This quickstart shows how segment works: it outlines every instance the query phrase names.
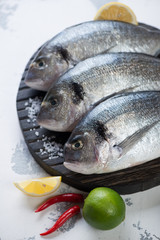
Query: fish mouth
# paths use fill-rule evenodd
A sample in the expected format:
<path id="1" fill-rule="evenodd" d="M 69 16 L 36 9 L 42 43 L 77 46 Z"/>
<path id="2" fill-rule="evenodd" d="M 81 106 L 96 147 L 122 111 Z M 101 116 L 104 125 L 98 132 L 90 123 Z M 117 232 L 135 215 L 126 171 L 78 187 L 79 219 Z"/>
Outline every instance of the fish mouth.
<path id="1" fill-rule="evenodd" d="M 78 164 L 72 163 L 75 161 L 73 160 L 74 161 L 70 160 L 70 162 L 64 162 L 63 165 L 68 169 L 74 172 L 81 173 L 82 173 L 84 172 L 79 170 L 81 170 L 78 165 L 80 164 L 76 163 Z"/>
<path id="2" fill-rule="evenodd" d="M 41 119 L 41 115 L 38 115 L 37 118 L 37 123 L 41 126 L 49 130 L 53 131 L 57 131 L 56 124 L 56 122 L 52 119 L 53 120 L 47 119 Z"/>
<path id="3" fill-rule="evenodd" d="M 86 175 L 92 174 L 96 173 L 94 172 L 96 171 L 91 168 L 89 168 L 82 166 L 80 165 L 82 164 L 77 163 L 76 164 L 74 160 L 69 160 L 69 163 L 67 159 L 67 162 L 64 162 L 63 165 L 68 169 L 74 172 Z"/>
<path id="4" fill-rule="evenodd" d="M 30 87 L 38 90 L 44 91 L 44 81 L 40 78 L 26 78 L 25 80 L 25 84 Z"/>
<path id="5" fill-rule="evenodd" d="M 46 118 L 43 119 L 43 117 L 41 115 L 40 113 L 37 117 L 37 122 L 38 124 L 46 129 L 51 130 L 49 131 L 64 132 L 64 124 L 61 122 L 59 122 L 53 119 L 49 119 L 49 117 L 47 120 L 47 116 L 46 114 Z"/>
<path id="6" fill-rule="evenodd" d="M 42 102 L 40 111 L 37 117 L 37 123 L 41 126 L 49 130 L 59 132 L 65 132 L 63 131 L 69 132 L 71 131 L 67 122 L 63 119 L 56 119 L 56 114 L 54 114 L 50 111 L 50 107 L 49 107 L 47 102 L 43 101 L 45 102 Z"/>

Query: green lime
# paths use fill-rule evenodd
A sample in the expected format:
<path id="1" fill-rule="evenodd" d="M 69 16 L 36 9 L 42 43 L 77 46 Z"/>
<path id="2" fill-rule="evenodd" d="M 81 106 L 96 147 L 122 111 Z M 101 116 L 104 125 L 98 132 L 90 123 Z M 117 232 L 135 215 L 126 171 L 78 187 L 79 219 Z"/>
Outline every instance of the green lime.
<path id="1" fill-rule="evenodd" d="M 83 210 L 83 215 L 85 220 L 92 226 L 98 229 L 105 230 L 113 229 L 114 228 L 120 224 L 125 218 L 125 204 L 123 200 L 119 194 L 113 190 L 105 187 L 100 187 L 92 190 L 89 194 L 85 200 Z"/>

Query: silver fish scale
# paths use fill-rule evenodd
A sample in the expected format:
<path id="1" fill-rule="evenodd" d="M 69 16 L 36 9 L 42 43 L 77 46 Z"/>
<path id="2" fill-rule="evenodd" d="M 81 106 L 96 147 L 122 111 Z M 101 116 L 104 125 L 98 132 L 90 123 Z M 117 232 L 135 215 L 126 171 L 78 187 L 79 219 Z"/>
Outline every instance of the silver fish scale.
<path id="1" fill-rule="evenodd" d="M 108 21 L 92 21 L 90 22 L 86 22 L 66 29 L 55 37 L 50 40 L 46 48 L 50 48 L 55 46 L 60 45 L 67 49 L 70 54 L 74 60 L 81 60 L 87 57 L 96 55 L 97 53 L 108 52 L 110 51 L 113 52 L 121 51 L 126 52 L 139 52 L 146 53 L 154 55 L 160 48 L 160 33 L 157 31 L 152 31 L 144 28 L 140 26 L 135 26 L 131 24 L 125 24 L 120 22 Z"/>
<path id="2" fill-rule="evenodd" d="M 85 60 L 76 65 L 73 69 L 70 69 L 67 73 L 60 77 L 58 81 L 50 88 L 44 100 L 44 104 L 37 119 L 41 125 L 51 130 L 66 131 L 71 131 L 75 127 L 77 123 L 84 115 L 87 111 L 91 109 L 105 98 L 119 93 L 130 92 L 158 90 L 160 91 L 160 59 L 143 54 L 131 53 L 107 53 L 91 58 Z M 50 98 L 55 98 L 60 99 L 58 106 L 56 106 L 49 104 Z M 51 118 L 50 122 L 46 121 Z M 58 123 L 59 125 L 57 130 Z"/>
<path id="3" fill-rule="evenodd" d="M 115 97 L 109 99 L 100 104 L 95 108 L 88 114 L 77 128 L 79 129 L 83 129 L 83 131 L 94 130 L 94 127 L 97 121 L 103 123 L 107 130 L 118 140 L 117 144 L 128 136 L 132 134 L 139 129 L 145 126 L 151 125 L 154 122 L 158 121 L 160 118 L 160 92 L 147 92 L 141 93 L 132 93 L 119 95 Z"/>
<path id="4" fill-rule="evenodd" d="M 111 94 L 117 92 L 124 90 L 135 91 L 139 90 L 160 89 L 160 60 L 146 55 L 140 54 L 142 55 L 131 53 L 126 54 L 124 53 L 115 54 L 111 53 L 112 54 L 108 54 L 100 55 L 93 58 L 88 59 L 80 63 L 71 70 L 61 77 L 57 83 L 57 85 L 64 85 L 64 83 L 68 84 L 72 82 L 75 82 L 83 86 L 84 91 L 88 101 L 89 98 L 91 105 L 103 97 Z"/>
<path id="5" fill-rule="evenodd" d="M 135 25 L 122 22 L 112 21 L 93 21 L 89 22 L 86 22 L 66 29 L 60 33 L 44 44 L 42 48 L 38 52 L 35 56 L 32 63 L 30 64 L 29 69 L 25 78 L 25 83 L 29 86 L 38 90 L 47 91 L 56 80 L 70 69 L 82 61 L 88 58 L 96 56 L 102 54 L 112 52 L 130 52 L 145 53 L 151 55 L 158 55 L 160 51 L 160 31 L 150 28 L 140 26 L 142 25 L 135 26 Z"/>
<path id="6" fill-rule="evenodd" d="M 111 172 L 137 165 L 141 163 L 146 162 L 159 157 L 160 155 L 160 104 L 160 92 L 145 92 L 129 93 L 118 95 L 107 100 L 100 104 L 88 113 L 73 131 L 68 143 L 72 143 L 73 139 L 84 139 L 85 136 L 88 136 L 92 145 L 87 142 L 82 140 L 85 146 L 76 154 L 71 149 L 71 152 L 67 151 L 69 158 L 67 158 L 65 166 L 74 171 L 86 174 Z M 77 156 L 81 156 L 79 160 Z M 73 161 L 70 163 L 70 158 Z"/>
<path id="7" fill-rule="evenodd" d="M 94 74 L 94 76 L 98 76 L 100 78 L 104 76 L 106 76 L 106 74 L 109 70 L 109 73 L 115 75 L 115 73 L 120 74 L 127 70 L 128 73 L 139 74 L 143 71 L 143 74 L 145 74 L 147 69 L 152 72 L 153 76 L 153 80 L 156 75 L 160 70 L 160 60 L 150 56 L 142 54 L 127 53 L 107 53 L 109 54 L 105 54 L 97 56 L 96 57 L 87 59 L 80 63 L 61 77 L 60 78 L 58 82 L 59 83 L 68 79 L 68 82 L 71 78 L 81 83 L 87 80 L 86 79 L 90 78 L 90 75 Z M 147 63 L 147 68 L 146 66 Z"/>

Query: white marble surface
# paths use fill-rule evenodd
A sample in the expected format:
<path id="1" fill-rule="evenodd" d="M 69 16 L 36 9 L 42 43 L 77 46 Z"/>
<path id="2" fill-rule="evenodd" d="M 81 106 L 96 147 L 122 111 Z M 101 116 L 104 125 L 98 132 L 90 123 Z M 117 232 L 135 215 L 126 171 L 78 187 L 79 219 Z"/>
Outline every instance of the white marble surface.
<path id="1" fill-rule="evenodd" d="M 38 0 L 1 0 L 0 3 L 0 99 L 1 108 L 0 115 L 0 131 L 1 135 L 0 142 L 1 151 L 0 168 L 0 188 L 1 192 L 0 197 L 0 240 L 37 240 L 44 239 L 38 235 L 53 224 L 54 219 L 69 205 L 57 205 L 41 213 L 35 215 L 34 210 L 45 198 L 33 198 L 24 195 L 14 187 L 13 182 L 38 177 L 48 176 L 35 162 L 28 151 L 26 146 L 20 129 L 16 111 L 16 96 L 22 73 L 27 62 L 33 53 L 41 44 L 66 27 L 74 24 L 93 19 L 96 12 L 100 6 L 107 2 L 107 0 Z M 92 228 L 80 217 L 68 222 L 65 226 L 55 233 L 45 237 L 45 239 L 68 240 L 76 239 L 77 240 L 105 240 L 155 240 L 160 239 L 160 230 L 159 226 L 160 220 L 160 186 L 147 191 L 130 195 L 122 196 L 126 203 L 127 212 L 125 221 L 119 226 L 113 230 L 107 231 L 99 231 Z M 134 11 L 137 16 L 138 21 L 147 23 L 160 28 L 160 17 L 159 13 L 160 5 L 160 0 L 122 0 L 121 2 L 128 4 Z M 76 190 L 62 183 L 58 193 L 67 192 Z"/>

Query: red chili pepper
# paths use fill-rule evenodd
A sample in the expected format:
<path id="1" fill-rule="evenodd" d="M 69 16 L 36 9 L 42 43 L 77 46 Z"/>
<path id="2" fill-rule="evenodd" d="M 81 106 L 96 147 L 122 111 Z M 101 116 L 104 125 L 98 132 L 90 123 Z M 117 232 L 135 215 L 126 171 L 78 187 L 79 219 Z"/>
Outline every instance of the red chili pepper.
<path id="1" fill-rule="evenodd" d="M 42 236 L 48 235 L 49 234 L 53 232 L 63 225 L 68 219 L 79 213 L 80 213 L 80 207 L 77 205 L 74 206 L 70 208 L 61 215 L 57 221 L 53 226 L 53 227 L 49 229 L 49 230 L 45 232 L 40 234 Z"/>
<path id="2" fill-rule="evenodd" d="M 67 194 L 63 194 L 55 196 L 51 198 L 46 201 L 35 210 L 35 212 L 39 212 L 54 204 L 54 203 L 63 202 L 83 202 L 84 200 L 84 199 L 82 194 L 70 193 L 65 193 Z"/>

